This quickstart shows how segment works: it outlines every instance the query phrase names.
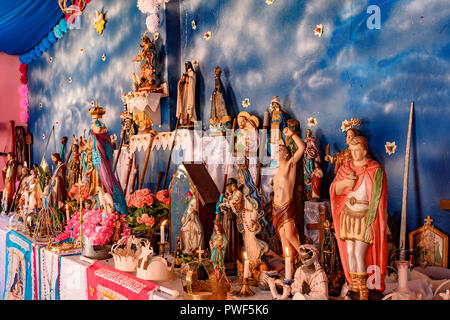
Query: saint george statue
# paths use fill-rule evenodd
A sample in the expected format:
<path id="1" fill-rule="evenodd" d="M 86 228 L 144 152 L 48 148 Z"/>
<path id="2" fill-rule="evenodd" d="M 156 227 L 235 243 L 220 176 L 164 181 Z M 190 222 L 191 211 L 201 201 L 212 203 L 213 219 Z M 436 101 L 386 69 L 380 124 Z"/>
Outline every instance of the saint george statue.
<path id="1" fill-rule="evenodd" d="M 367 300 L 369 295 L 368 281 L 368 273 L 375 271 L 371 289 L 383 292 L 385 288 L 384 280 L 387 272 L 387 186 L 385 172 L 378 162 L 371 159 L 368 153 L 368 140 L 360 135 L 349 141 L 349 149 L 353 159 L 341 165 L 330 188 L 330 196 L 334 225 L 341 259 L 346 278 L 353 292 L 360 292 L 360 300 Z"/>
<path id="2" fill-rule="evenodd" d="M 181 77 L 178 83 L 177 106 L 176 112 L 176 116 L 178 120 L 180 125 L 186 127 L 192 127 L 197 119 L 196 112 L 195 98 L 196 86 L 196 74 L 190 61 L 186 61 L 185 66 L 185 72 Z"/>
<path id="3" fill-rule="evenodd" d="M 190 198 L 188 206 L 181 220 L 181 224 L 182 224 L 180 229 L 181 239 L 182 252 L 185 253 L 191 254 L 197 250 L 204 248 L 204 235 L 203 228 L 199 219 L 198 212 L 197 199 L 195 195 L 191 195 L 193 196 Z"/>

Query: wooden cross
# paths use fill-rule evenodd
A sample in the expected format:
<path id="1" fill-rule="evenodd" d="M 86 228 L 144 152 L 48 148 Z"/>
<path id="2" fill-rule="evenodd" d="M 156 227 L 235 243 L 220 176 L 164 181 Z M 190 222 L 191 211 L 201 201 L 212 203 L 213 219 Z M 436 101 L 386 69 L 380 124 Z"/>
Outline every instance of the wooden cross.
<path id="1" fill-rule="evenodd" d="M 426 219 L 424 219 L 426 225 L 431 225 L 431 223 L 435 220 L 433 219 L 429 216 L 428 215 Z"/>
<path id="2" fill-rule="evenodd" d="M 205 251 L 200 248 L 196 251 L 199 255 L 199 260 L 203 259 L 202 258 L 202 253 Z"/>
<path id="3" fill-rule="evenodd" d="M 321 222 L 317 223 L 308 224 L 307 227 L 308 230 L 319 230 L 319 241 L 318 246 L 320 249 L 323 240 L 324 238 L 324 230 L 327 228 L 329 228 L 329 226 L 326 226 L 326 221 L 325 217 L 326 207 L 322 207 L 318 210 L 320 210 L 320 221 Z"/>

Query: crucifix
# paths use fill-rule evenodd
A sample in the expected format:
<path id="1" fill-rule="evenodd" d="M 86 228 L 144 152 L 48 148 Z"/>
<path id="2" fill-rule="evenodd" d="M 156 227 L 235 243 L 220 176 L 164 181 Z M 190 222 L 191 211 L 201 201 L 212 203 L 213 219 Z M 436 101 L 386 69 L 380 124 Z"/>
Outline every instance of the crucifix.
<path id="1" fill-rule="evenodd" d="M 426 225 L 431 225 L 432 222 L 434 222 L 434 219 L 433 219 L 429 216 L 428 215 L 426 219 L 424 219 Z"/>
<path id="2" fill-rule="evenodd" d="M 198 253 L 199 257 L 199 261 L 202 260 L 202 253 L 204 253 L 204 249 L 203 251 L 200 247 L 199 249 L 195 251 Z"/>

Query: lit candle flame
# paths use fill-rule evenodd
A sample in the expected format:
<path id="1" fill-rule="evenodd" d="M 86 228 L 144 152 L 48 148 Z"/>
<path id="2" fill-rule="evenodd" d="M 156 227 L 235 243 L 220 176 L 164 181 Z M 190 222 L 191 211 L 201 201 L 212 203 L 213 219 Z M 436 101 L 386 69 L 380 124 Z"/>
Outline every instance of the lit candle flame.
<path id="1" fill-rule="evenodd" d="M 285 247 L 286 256 L 289 257 L 289 248 L 287 247 Z"/>
<path id="2" fill-rule="evenodd" d="M 247 260 L 248 260 L 247 255 L 246 251 L 245 253 L 244 251 L 244 259 Z"/>
<path id="3" fill-rule="evenodd" d="M 165 226 L 166 222 L 167 224 L 168 219 L 167 219 L 163 221 L 161 225 L 161 226 Z"/>

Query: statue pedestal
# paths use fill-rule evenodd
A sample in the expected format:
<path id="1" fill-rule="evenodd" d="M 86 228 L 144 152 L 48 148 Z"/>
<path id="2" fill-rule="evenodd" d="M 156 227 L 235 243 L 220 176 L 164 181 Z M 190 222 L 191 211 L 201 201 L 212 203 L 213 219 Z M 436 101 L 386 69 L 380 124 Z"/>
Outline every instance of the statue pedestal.
<path id="1" fill-rule="evenodd" d="M 126 97 L 126 101 L 128 105 L 129 111 L 135 113 L 144 112 L 151 120 L 153 125 L 160 125 L 161 123 L 160 98 L 168 97 L 168 87 L 167 83 L 162 83 L 157 93 L 150 90 L 140 90 L 134 91 Z"/>

